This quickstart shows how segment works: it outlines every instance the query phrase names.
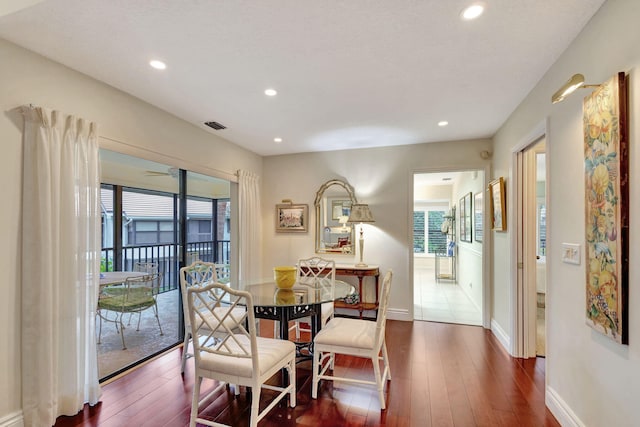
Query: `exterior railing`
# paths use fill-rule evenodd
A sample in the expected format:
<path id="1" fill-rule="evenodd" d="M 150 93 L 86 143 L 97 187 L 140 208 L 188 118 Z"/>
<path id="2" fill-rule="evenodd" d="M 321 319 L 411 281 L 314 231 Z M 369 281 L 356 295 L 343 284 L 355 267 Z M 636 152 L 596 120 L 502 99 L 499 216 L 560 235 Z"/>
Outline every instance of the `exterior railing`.
<path id="1" fill-rule="evenodd" d="M 138 245 L 123 246 L 122 257 L 122 271 L 131 271 L 136 262 L 153 262 L 158 264 L 158 270 L 163 279 L 161 285 L 160 292 L 165 292 L 179 288 L 178 245 L 172 243 L 168 244 Z M 230 264 L 230 241 L 226 240 L 213 241 L 195 242 L 186 244 L 187 265 L 198 259 L 202 261 L 220 264 Z M 112 271 L 120 269 L 114 265 L 114 248 L 101 248 L 101 271 Z"/>

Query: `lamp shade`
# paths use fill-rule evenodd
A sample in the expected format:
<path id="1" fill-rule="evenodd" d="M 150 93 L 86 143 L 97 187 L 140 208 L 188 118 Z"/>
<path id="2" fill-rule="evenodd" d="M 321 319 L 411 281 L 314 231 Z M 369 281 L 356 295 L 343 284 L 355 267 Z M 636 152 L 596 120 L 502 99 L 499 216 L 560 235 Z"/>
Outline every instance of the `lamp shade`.
<path id="1" fill-rule="evenodd" d="M 354 223 L 371 223 L 375 222 L 372 214 L 367 204 L 352 204 L 350 214 L 347 222 Z"/>

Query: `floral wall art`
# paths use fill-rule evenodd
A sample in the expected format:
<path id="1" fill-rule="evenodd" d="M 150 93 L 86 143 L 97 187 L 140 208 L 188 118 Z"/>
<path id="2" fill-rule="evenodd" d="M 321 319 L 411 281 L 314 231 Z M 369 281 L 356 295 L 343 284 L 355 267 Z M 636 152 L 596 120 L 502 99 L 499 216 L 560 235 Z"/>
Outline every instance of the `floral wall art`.
<path id="1" fill-rule="evenodd" d="M 624 73 L 618 73 L 584 99 L 583 110 L 585 182 L 586 266 L 586 306 L 587 324 L 597 331 L 622 344 L 628 344 L 627 324 L 628 320 L 627 306 L 628 296 L 628 193 L 628 158 L 626 81 Z"/>

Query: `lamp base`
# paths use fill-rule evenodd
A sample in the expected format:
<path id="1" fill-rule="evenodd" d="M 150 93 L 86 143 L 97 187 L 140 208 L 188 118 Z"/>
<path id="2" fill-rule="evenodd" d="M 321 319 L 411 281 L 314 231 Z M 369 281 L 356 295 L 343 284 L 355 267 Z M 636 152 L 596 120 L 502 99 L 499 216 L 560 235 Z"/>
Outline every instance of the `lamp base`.
<path id="1" fill-rule="evenodd" d="M 355 267 L 367 267 L 369 266 L 365 263 L 361 262 L 357 263 L 356 262 Z"/>

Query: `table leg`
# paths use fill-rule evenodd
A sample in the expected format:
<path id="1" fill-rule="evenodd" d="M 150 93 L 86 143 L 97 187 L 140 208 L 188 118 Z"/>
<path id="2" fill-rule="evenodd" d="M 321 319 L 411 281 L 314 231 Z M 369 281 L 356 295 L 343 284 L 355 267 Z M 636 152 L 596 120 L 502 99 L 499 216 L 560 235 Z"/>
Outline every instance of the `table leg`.
<path id="1" fill-rule="evenodd" d="M 288 335 L 289 329 L 288 325 L 289 321 L 287 314 L 287 310 L 285 309 L 280 309 L 280 318 L 279 322 L 280 332 L 280 338 L 284 340 L 288 340 L 289 339 Z"/>
<path id="2" fill-rule="evenodd" d="M 359 314 L 359 318 L 362 319 L 363 317 L 363 303 L 364 305 L 363 296 L 363 285 L 362 287 L 363 282 L 363 278 L 364 278 L 362 274 L 358 274 L 359 296 L 359 308 L 358 306 Z"/>

